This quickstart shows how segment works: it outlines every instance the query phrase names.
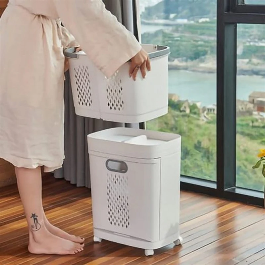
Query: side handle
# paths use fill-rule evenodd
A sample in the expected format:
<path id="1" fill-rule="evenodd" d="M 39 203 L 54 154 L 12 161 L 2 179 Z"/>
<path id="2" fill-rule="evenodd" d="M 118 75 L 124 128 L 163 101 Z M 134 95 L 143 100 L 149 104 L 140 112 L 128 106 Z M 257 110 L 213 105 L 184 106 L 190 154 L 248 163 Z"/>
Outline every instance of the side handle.
<path id="1" fill-rule="evenodd" d="M 126 163 L 123 161 L 116 160 L 110 159 L 109 158 L 106 162 L 106 168 L 110 171 L 114 172 L 123 173 L 123 174 L 127 172 L 128 171 L 128 167 Z"/>

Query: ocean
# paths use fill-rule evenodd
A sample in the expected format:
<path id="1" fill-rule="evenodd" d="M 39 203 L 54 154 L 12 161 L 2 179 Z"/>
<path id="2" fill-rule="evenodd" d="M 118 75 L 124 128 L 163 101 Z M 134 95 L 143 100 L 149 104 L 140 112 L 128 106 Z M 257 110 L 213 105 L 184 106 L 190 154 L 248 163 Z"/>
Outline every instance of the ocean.
<path id="1" fill-rule="evenodd" d="M 216 104 L 216 85 L 216 73 L 210 73 L 194 72 L 179 70 L 169 70 L 169 93 L 173 93 L 178 95 L 181 100 L 197 101 L 201 102 L 202 106 L 208 106 L 206 105 Z M 254 91 L 260 91 L 265 92 L 265 77 L 257 76 L 247 76 L 237 75 L 237 99 L 244 100 L 248 100 L 248 96 Z M 145 25 L 141 25 L 141 33 L 149 32 L 153 32 L 160 29 L 166 29 L 170 30 L 171 26 L 163 26 Z"/>
<path id="2" fill-rule="evenodd" d="M 179 70 L 169 70 L 169 93 L 173 93 L 178 95 L 181 100 L 197 101 L 201 102 L 202 106 L 208 106 L 206 105 L 216 104 L 216 74 L 212 73 L 191 72 L 187 71 Z M 244 100 L 248 100 L 248 96 L 254 91 L 260 91 L 265 92 L 265 78 L 260 76 L 237 76 L 237 99 Z"/>

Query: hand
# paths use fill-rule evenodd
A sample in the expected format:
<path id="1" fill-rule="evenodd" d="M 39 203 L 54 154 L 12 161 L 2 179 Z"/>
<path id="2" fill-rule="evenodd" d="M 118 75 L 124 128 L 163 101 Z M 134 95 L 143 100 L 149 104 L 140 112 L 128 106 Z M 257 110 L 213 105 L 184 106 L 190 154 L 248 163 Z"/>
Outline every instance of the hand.
<path id="1" fill-rule="evenodd" d="M 67 58 L 65 58 L 64 67 L 64 72 L 68 71 L 69 69 L 69 59 Z M 83 51 L 82 50 L 82 48 L 80 47 L 75 47 L 75 52 Z"/>
<path id="2" fill-rule="evenodd" d="M 138 52 L 135 56 L 131 58 L 131 61 L 129 73 L 130 77 L 132 77 L 135 81 L 139 68 L 144 79 L 146 75 L 146 69 L 149 71 L 151 71 L 151 65 L 149 57 L 147 53 L 143 48 L 140 52 Z"/>

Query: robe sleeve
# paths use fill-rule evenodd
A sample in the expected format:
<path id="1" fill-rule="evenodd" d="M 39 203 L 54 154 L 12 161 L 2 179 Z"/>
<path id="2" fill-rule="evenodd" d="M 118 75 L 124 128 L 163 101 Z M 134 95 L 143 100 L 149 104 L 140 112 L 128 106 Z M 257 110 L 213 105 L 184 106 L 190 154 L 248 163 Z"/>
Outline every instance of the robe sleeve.
<path id="1" fill-rule="evenodd" d="M 63 26 L 61 26 L 62 34 L 62 44 L 64 48 L 65 49 L 69 48 L 80 47 L 79 43 L 76 40 L 72 34 Z"/>
<path id="2" fill-rule="evenodd" d="M 127 30 L 122 24 L 117 21 L 116 17 L 106 10 L 104 3 L 100 0 L 54 0 L 55 7 L 58 14 L 64 25 L 75 37 L 75 38 L 87 55 L 100 70 L 108 77 L 112 76 L 118 68 L 134 56 L 141 50 L 141 46 L 132 33 Z"/>

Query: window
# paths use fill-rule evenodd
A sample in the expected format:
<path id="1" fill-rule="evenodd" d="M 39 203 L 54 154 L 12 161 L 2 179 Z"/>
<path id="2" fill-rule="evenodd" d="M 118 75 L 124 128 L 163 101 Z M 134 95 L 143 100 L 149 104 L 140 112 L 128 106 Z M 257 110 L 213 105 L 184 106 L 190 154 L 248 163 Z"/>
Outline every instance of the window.
<path id="1" fill-rule="evenodd" d="M 253 25 L 241 24 L 237 26 L 237 138 L 236 142 L 237 164 L 237 177 L 236 182 L 237 186 L 250 189 L 259 190 L 263 190 L 263 180 L 260 171 L 251 169 L 257 160 L 257 154 L 260 149 L 265 146 L 265 82 L 264 78 L 265 72 L 265 25 Z"/>
<path id="2" fill-rule="evenodd" d="M 147 129 L 163 131 L 180 134 L 182 137 L 182 154 L 181 171 L 182 175 L 195 177 L 201 179 L 216 180 L 216 116 L 217 112 L 216 95 L 216 15 L 217 1 L 209 1 L 209 6 L 202 8 L 200 1 L 177 1 L 141 0 L 141 23 L 142 43 L 149 43 L 169 46 L 171 50 L 169 58 L 169 113 L 163 117 L 147 122 Z"/>
<path id="3" fill-rule="evenodd" d="M 189 0 L 185 1 L 165 0 L 140 0 L 141 12 L 142 42 L 166 45 L 171 47 L 171 53 L 169 57 L 169 114 L 147 123 L 147 129 L 166 131 L 182 135 L 182 172 L 181 184 L 184 189 L 202 192 L 221 197 L 250 203 L 262 206 L 264 202 L 263 186 L 263 177 L 260 170 L 253 170 L 252 167 L 258 159 L 257 155 L 260 149 L 265 147 L 265 79 L 265 0 Z"/>

